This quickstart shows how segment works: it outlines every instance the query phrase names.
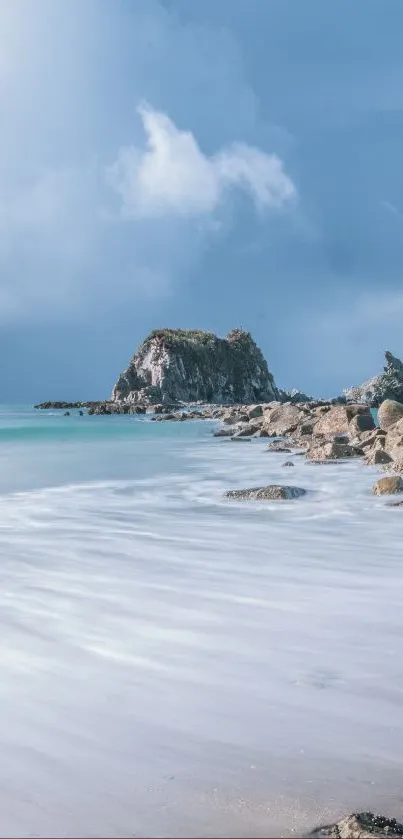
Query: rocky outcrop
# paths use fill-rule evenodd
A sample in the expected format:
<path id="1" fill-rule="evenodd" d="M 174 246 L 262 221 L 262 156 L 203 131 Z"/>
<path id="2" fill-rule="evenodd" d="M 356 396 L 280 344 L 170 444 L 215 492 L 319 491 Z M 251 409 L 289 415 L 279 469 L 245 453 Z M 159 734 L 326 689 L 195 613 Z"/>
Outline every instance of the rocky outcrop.
<path id="1" fill-rule="evenodd" d="M 383 372 L 375 376 L 359 386 L 351 387 L 343 390 L 348 402 L 364 403 L 372 407 L 379 407 L 382 402 L 387 399 L 397 400 L 399 402 L 403 402 L 403 363 L 388 351 L 385 353 L 386 365 Z"/>
<path id="2" fill-rule="evenodd" d="M 279 393 L 262 354 L 249 333 L 239 329 L 233 330 L 224 340 L 213 334 L 194 330 L 163 329 L 152 332 L 139 348 L 128 367 L 120 376 L 113 390 L 112 402 L 156 402 L 175 401 L 190 402 L 199 400 L 211 403 L 249 403 L 268 402 L 279 397 Z"/>
<path id="3" fill-rule="evenodd" d="M 328 837 L 331 839 L 381 839 L 389 837 L 403 837 L 403 825 L 395 820 L 368 812 L 351 814 L 337 823 L 320 827 L 308 835 L 312 839 L 324 839 Z"/>

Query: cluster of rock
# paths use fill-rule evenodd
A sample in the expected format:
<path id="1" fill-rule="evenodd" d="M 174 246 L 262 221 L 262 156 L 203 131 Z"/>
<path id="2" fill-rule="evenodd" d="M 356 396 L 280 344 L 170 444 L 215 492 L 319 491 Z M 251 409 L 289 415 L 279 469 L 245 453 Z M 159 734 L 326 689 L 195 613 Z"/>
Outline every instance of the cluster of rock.
<path id="1" fill-rule="evenodd" d="M 336 823 L 320 827 L 309 834 L 309 839 L 325 839 L 326 836 L 332 839 L 387 839 L 387 837 L 403 837 L 403 825 L 395 820 L 380 815 L 376 815 L 370 812 L 364 812 L 362 813 L 355 813 L 348 816 Z"/>
<path id="2" fill-rule="evenodd" d="M 382 373 L 380 373 L 361 385 L 345 389 L 344 394 L 348 401 L 363 403 L 373 407 L 378 407 L 387 399 L 392 399 L 403 403 L 403 363 L 388 351 L 385 354 L 386 364 Z"/>
<path id="3" fill-rule="evenodd" d="M 283 403 L 276 401 L 251 405 L 207 406 L 188 412 L 169 412 L 161 405 L 161 415 L 155 419 L 177 421 L 188 419 L 220 419 L 221 427 L 214 432 L 214 436 L 228 438 L 232 441 L 249 441 L 255 437 L 273 438 L 265 451 L 289 453 L 295 448 L 299 454 L 305 454 L 307 463 L 317 464 L 330 462 L 337 463 L 347 459 L 361 457 L 366 464 L 383 466 L 396 474 L 381 479 L 375 484 L 374 493 L 379 495 L 403 492 L 403 480 L 398 473 L 403 473 L 403 403 L 385 399 L 378 411 L 379 428 L 376 425 L 370 408 L 362 404 L 337 405 L 323 402 Z M 270 486 L 230 491 L 226 497 L 242 499 L 263 499 L 292 498 L 302 496 L 305 492 L 297 487 Z M 283 465 L 292 466 L 293 462 L 289 460 Z"/>
<path id="4" fill-rule="evenodd" d="M 49 410 L 64 410 L 77 409 L 88 408 L 89 412 L 93 412 L 95 408 L 104 403 L 97 401 L 78 401 L 74 402 L 58 401 L 47 401 L 42 403 L 37 404 L 33 407 L 36 409 Z"/>

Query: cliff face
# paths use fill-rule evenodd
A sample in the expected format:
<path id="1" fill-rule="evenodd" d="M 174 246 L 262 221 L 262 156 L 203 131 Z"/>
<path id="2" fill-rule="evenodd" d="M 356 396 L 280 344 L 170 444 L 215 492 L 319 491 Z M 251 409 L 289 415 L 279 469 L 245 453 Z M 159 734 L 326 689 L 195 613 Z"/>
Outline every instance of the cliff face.
<path id="1" fill-rule="evenodd" d="M 383 372 L 375 376 L 366 382 L 359 386 L 348 388 L 343 391 L 348 401 L 360 402 L 377 408 L 385 399 L 390 399 L 403 402 L 403 363 L 388 351 L 385 353 L 386 365 Z"/>
<path id="2" fill-rule="evenodd" d="M 265 360 L 250 334 L 238 329 L 231 331 L 224 340 L 206 331 L 163 329 L 152 332 L 139 348 L 128 367 L 120 376 L 113 390 L 112 400 L 134 402 L 143 400 L 172 402 L 181 401 L 185 402 L 202 401 L 216 403 L 243 403 L 266 402 L 279 398 L 279 392 L 269 371 Z"/>

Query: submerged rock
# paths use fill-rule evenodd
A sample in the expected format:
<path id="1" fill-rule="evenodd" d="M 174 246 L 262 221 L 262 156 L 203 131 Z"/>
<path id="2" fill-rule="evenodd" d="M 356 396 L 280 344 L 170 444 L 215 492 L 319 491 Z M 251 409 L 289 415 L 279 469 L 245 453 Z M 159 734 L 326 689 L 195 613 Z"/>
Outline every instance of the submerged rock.
<path id="1" fill-rule="evenodd" d="M 265 487 L 261 487 L 239 490 L 230 490 L 225 493 L 225 497 L 233 499 L 244 500 L 287 500 L 296 498 L 306 494 L 306 490 L 295 486 L 269 485 Z"/>
<path id="2" fill-rule="evenodd" d="M 394 475 L 381 478 L 376 482 L 373 488 L 374 495 L 395 494 L 403 492 L 403 480 L 399 475 Z"/>
<path id="3" fill-rule="evenodd" d="M 348 402 L 350 401 L 363 403 L 372 407 L 379 407 L 384 400 L 389 399 L 396 400 L 403 403 L 403 363 L 388 351 L 385 354 L 386 365 L 383 372 L 375 376 L 359 386 L 347 388 L 344 392 Z"/>
<path id="4" fill-rule="evenodd" d="M 291 453 L 291 449 L 283 442 L 281 441 L 272 441 L 265 450 L 266 451 L 282 453 Z"/>
<path id="5" fill-rule="evenodd" d="M 240 403 L 253 405 L 278 399 L 279 393 L 262 353 L 253 340 L 251 334 L 235 328 L 224 340 L 211 333 L 195 330 L 161 329 L 152 332 L 141 345 L 128 367 L 120 376 L 113 390 L 112 401 L 137 400 L 139 392 L 146 397 L 151 387 L 160 397 L 159 401 L 200 401 L 220 403 Z"/>
<path id="6" fill-rule="evenodd" d="M 313 839 L 324 839 L 329 836 L 333 839 L 381 839 L 389 837 L 403 837 L 403 825 L 395 820 L 379 815 L 375 815 L 370 812 L 364 812 L 350 815 L 338 822 L 333 824 L 320 827 L 308 835 Z"/>

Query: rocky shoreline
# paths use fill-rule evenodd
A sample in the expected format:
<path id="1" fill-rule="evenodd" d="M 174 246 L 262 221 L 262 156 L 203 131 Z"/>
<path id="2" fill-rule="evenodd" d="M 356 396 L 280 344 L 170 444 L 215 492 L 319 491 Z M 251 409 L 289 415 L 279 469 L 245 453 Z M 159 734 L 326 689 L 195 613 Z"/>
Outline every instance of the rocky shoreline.
<path id="1" fill-rule="evenodd" d="M 268 438 L 267 452 L 281 451 L 285 454 L 299 453 L 305 456 L 307 463 L 318 464 L 329 462 L 339 463 L 354 458 L 361 458 L 365 464 L 379 467 L 398 474 L 403 474 L 403 403 L 388 399 L 382 402 L 378 410 L 379 426 L 376 425 L 369 406 L 359 403 L 340 404 L 335 400 L 326 402 L 322 400 L 298 403 L 277 401 L 250 405 L 218 405 L 202 403 L 141 405 L 106 402 L 48 402 L 34 407 L 45 409 L 64 410 L 87 408 L 88 415 L 137 414 L 149 414 L 152 422 L 188 422 L 194 420 L 213 420 L 221 422 L 221 426 L 213 432 L 214 437 L 227 439 L 233 442 L 249 441 L 255 438 Z M 374 491 L 378 494 L 402 492 L 403 482 L 381 479 Z M 293 463 L 291 458 L 284 465 L 292 467 Z"/>
<path id="2" fill-rule="evenodd" d="M 285 392 L 277 387 L 260 352 L 248 334 L 238 330 L 221 340 L 208 333 L 182 332 L 178 330 L 156 331 L 143 343 L 127 369 L 120 377 L 109 400 L 84 402 L 46 402 L 36 405 L 36 409 L 69 411 L 77 409 L 81 414 L 108 416 L 121 414 L 150 415 L 150 422 L 188 422 L 194 420 L 214 421 L 212 436 L 226 442 L 250 442 L 256 438 L 267 438 L 267 446 L 259 452 L 265 457 L 275 452 L 284 454 L 288 478 L 294 465 L 293 458 L 301 455 L 313 467 L 323 464 L 341 464 L 356 459 L 389 473 L 375 481 L 372 493 L 381 496 L 403 495 L 403 364 L 388 352 L 384 372 L 360 386 L 346 390 L 342 396 L 327 400 L 315 400 L 298 391 Z M 403 823 L 371 813 L 353 813 L 336 823 L 319 827 L 309 834 L 310 838 L 361 839 L 403 836 Z M 261 501 L 296 502 L 308 492 L 302 487 L 294 486 L 288 483 L 229 490 L 224 494 L 230 503 Z M 390 500 L 388 506 L 403 508 L 403 500 Z M 374 420 L 372 409 L 378 408 L 378 424 Z M 188 394 L 204 397 L 192 401 Z M 190 374 L 190 386 L 185 385 Z M 215 370 L 215 359 L 220 362 Z"/>

